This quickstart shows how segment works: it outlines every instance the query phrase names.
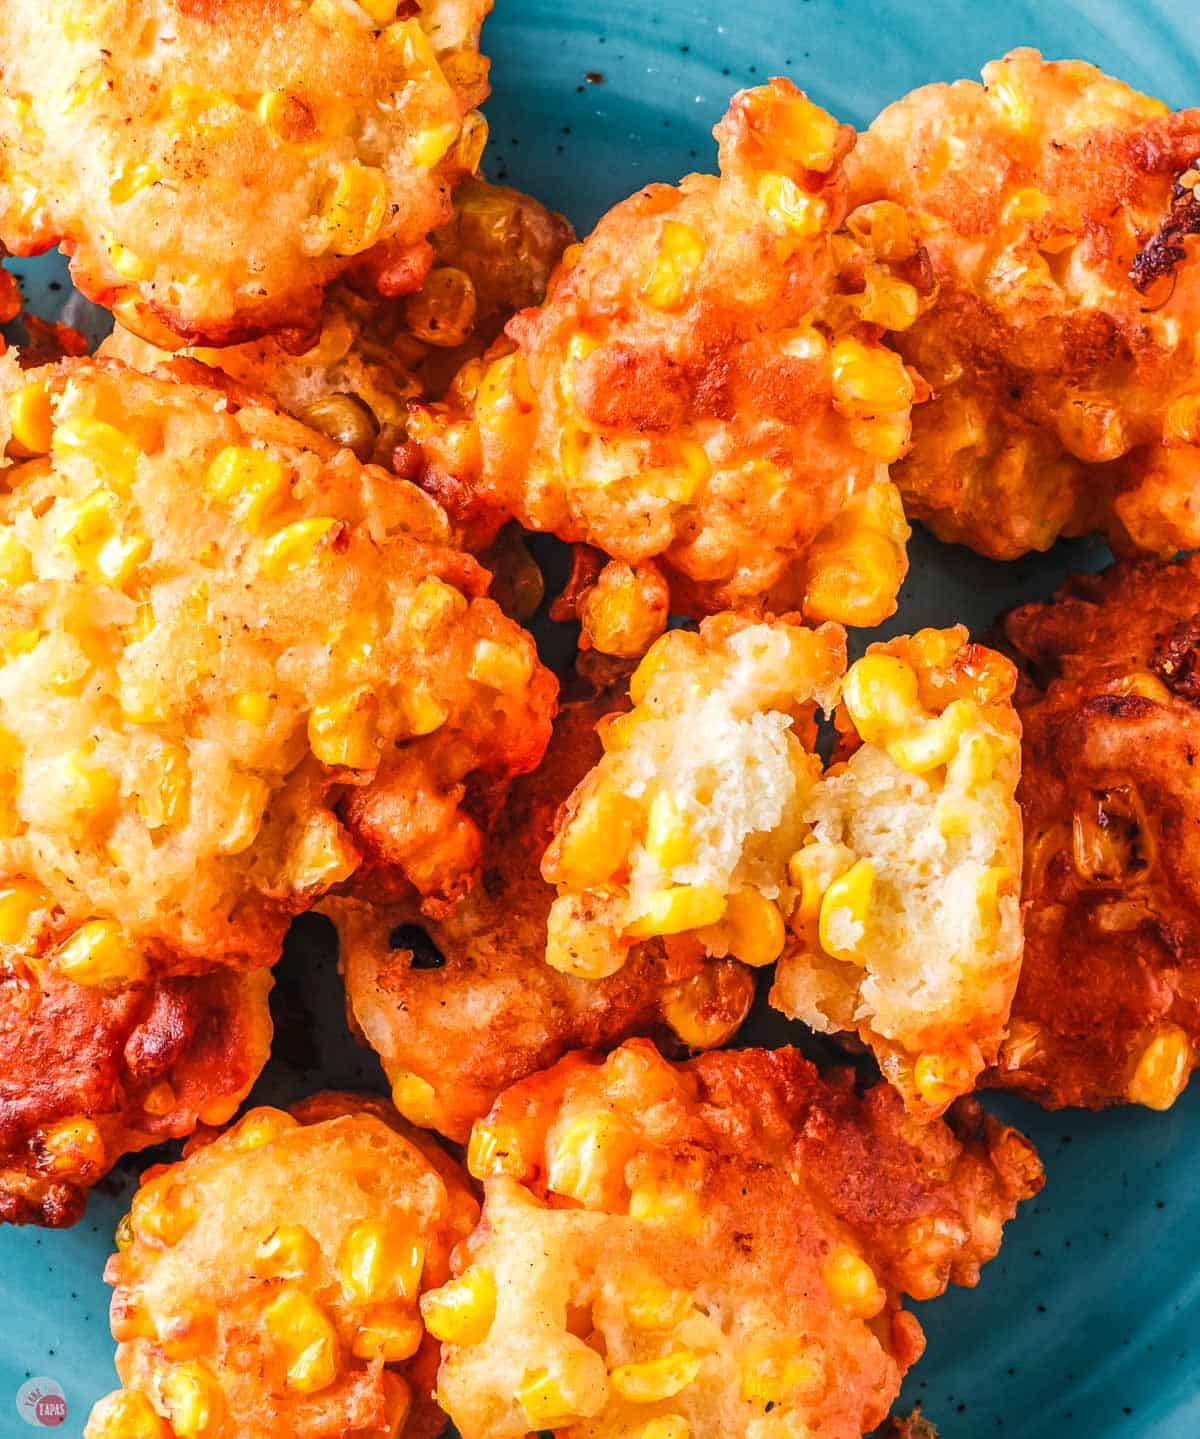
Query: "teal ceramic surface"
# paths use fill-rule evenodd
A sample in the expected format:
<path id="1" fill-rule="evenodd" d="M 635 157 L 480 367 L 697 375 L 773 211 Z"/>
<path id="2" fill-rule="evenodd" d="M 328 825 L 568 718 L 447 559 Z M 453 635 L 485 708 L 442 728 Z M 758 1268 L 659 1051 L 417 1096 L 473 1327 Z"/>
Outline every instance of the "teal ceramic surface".
<path id="1" fill-rule="evenodd" d="M 908 0 L 499 0 L 487 36 L 493 67 L 491 178 L 511 180 L 564 210 L 581 230 L 637 185 L 715 163 L 710 131 L 734 88 L 788 73 L 842 118 L 862 125 L 886 103 L 921 82 L 976 74 L 983 62 L 1018 44 L 1038 45 L 1048 56 L 1082 56 L 1177 105 L 1200 102 L 1200 31 L 1195 0 L 1027 0 Z M 984 1270 L 981 1286 L 916 1308 L 928 1334 L 928 1351 L 905 1390 L 951 1439 L 1198 1439 L 1200 1430 L 1200 1083 L 1168 1115 L 1129 1110 L 1049 1115 L 1015 1101 L 984 1101 L 1022 1126 L 1038 1143 L 1049 1173 L 1046 1190 L 1010 1228 L 1001 1257 Z M 20 1439 L 34 1427 L 16 1396 L 31 1381 L 66 1397 L 62 1435 L 79 1437 L 90 1402 L 115 1384 L 101 1270 L 140 1161 L 132 1160 L 99 1189 L 79 1227 L 63 1233 L 9 1230 L 0 1234 L 0 1437 Z M 275 996 L 279 1043 L 255 1098 L 287 1101 L 321 1086 L 383 1088 L 379 1066 L 347 1036 L 328 928 L 310 918 L 297 924 L 289 941 Z M 1078 543 L 1004 567 L 917 535 L 900 611 L 888 630 L 963 620 L 979 632 L 1015 601 L 1046 596 L 1067 570 L 1104 563 L 1102 550 Z M 62 264 L 47 258 L 18 265 L 34 310 L 56 315 L 69 300 Z M 754 1032 L 762 1042 L 804 1041 L 797 1028 L 774 1019 Z M 70 300 L 71 317 L 102 330 L 104 318 Z"/>

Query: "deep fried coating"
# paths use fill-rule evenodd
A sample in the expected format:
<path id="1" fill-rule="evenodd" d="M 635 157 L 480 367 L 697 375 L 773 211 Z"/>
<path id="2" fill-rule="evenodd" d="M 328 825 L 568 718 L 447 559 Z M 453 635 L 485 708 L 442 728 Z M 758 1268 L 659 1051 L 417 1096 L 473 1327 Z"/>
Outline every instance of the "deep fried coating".
<path id="1" fill-rule="evenodd" d="M 914 412 L 913 450 L 895 471 L 908 515 L 925 521 L 936 534 L 1002 560 L 1049 547 L 1058 536 L 1101 531 L 1118 551 L 1167 554 L 1200 544 L 1200 509 L 1192 501 L 1200 476 L 1200 372 L 1193 340 L 1200 308 L 1194 190 L 1200 182 L 1200 109 L 1176 113 L 1079 61 L 1044 63 L 1035 50 L 1020 50 L 984 68 L 984 87 L 966 81 L 923 87 L 891 106 L 872 124 L 847 162 L 853 201 L 879 212 L 879 223 L 908 232 L 925 248 L 938 288 L 937 302 L 893 343 L 934 389 L 934 401 Z"/>
<path id="2" fill-rule="evenodd" d="M 881 325 L 914 317 L 922 301 L 915 258 L 874 250 L 870 235 L 847 226 L 843 159 L 854 137 L 786 81 L 738 94 L 717 130 L 721 176 L 690 175 L 678 186 L 650 185 L 609 212 L 582 247 L 569 251 L 543 307 L 518 315 L 506 329 L 517 350 L 460 376 L 447 405 L 415 413 L 409 427 L 429 460 L 424 482 L 474 532 L 514 515 L 524 526 L 595 546 L 621 564 L 662 570 L 676 612 L 707 613 L 725 606 L 761 603 L 855 624 L 876 624 L 891 614 L 906 567 L 907 526 L 886 469 L 906 448 L 915 380 L 877 340 Z M 637 607 L 645 578 L 614 601 Z M 620 626 L 600 615 L 593 640 Z"/>
<path id="3" fill-rule="evenodd" d="M 486 1183 L 483 1222 L 453 1259 L 457 1278 L 421 1302 L 428 1328 L 446 1341 L 438 1383 L 441 1399 L 465 1439 L 507 1439 L 545 1428 L 581 1439 L 744 1436 L 748 1439 L 853 1439 L 882 1421 L 924 1340 L 918 1320 L 900 1308 L 900 1294 L 933 1298 L 951 1281 L 972 1286 L 999 1246 L 1003 1225 L 1042 1182 L 1041 1166 L 1027 1141 L 965 1101 L 923 1130 L 912 1127 L 894 1090 L 882 1083 L 859 1097 L 845 1071 L 822 1078 L 796 1050 L 717 1052 L 671 1067 L 645 1041 L 632 1041 L 603 1061 L 578 1053 L 508 1091 L 473 1132 L 469 1166 Z"/>
<path id="4" fill-rule="evenodd" d="M 723 1043 L 735 1031 L 751 1005 L 755 987 L 748 969 L 731 959 L 708 959 L 696 942 L 653 940 L 637 945 L 617 974 L 593 982 L 545 966 L 546 920 L 555 893 L 538 871 L 560 805 L 602 754 L 594 725 L 620 701 L 603 693 L 564 704 L 542 767 L 513 786 L 505 813 L 489 836 L 481 882 L 441 920 L 425 919 L 413 905 L 376 907 L 345 900 L 326 901 L 321 909 L 336 921 L 351 1020 L 381 1056 L 398 1107 L 408 1118 L 462 1141 L 506 1086 L 550 1065 L 573 1048 L 607 1049 L 632 1034 L 649 1034 L 702 1049 Z"/>
<path id="5" fill-rule="evenodd" d="M 487 126 L 473 110 L 487 95 L 487 62 L 478 53 L 479 30 L 490 0 L 431 0 L 398 8 L 393 0 L 154 0 L 12 0 L 0 9 L 0 66 L 6 89 L 0 112 L 0 238 L 14 254 L 34 254 L 61 243 L 79 289 L 151 341 L 230 344 L 278 330 L 301 342 L 315 329 L 324 285 L 352 266 L 383 293 L 408 293 L 419 287 L 433 255 L 425 236 L 449 218 L 451 186 L 477 165 Z"/>
<path id="6" fill-rule="evenodd" d="M 266 1062 L 272 1035 L 267 998 L 272 982 L 267 971 L 233 972 L 160 980 L 118 988 L 100 988 L 60 978 L 48 967 L 32 967 L 8 946 L 0 965 L 0 1221 L 60 1226 L 74 1223 L 81 1215 L 88 1190 L 123 1154 L 190 1133 L 201 1123 L 223 1123 L 234 1113 Z M 0 891 L 0 908 L 10 901 L 12 890 Z"/>
<path id="7" fill-rule="evenodd" d="M 438 1346 L 424 1332 L 416 1302 L 421 1291 L 445 1281 L 451 1249 L 474 1225 L 479 1210 L 458 1167 L 428 1139 L 412 1132 L 386 1103 L 325 1093 L 291 1110 L 255 1109 L 221 1136 L 190 1144 L 184 1161 L 148 1172 L 120 1229 L 104 1278 L 115 1287 L 110 1316 L 122 1389 L 98 1402 L 85 1430 L 88 1439 L 322 1439 L 434 1439 L 445 1421 L 431 1398 Z"/>
<path id="8" fill-rule="evenodd" d="M 192 348 L 185 353 L 274 400 L 282 409 L 356 452 L 359 458 L 390 465 L 396 446 L 404 440 L 408 401 L 440 398 L 460 366 L 489 347 L 513 312 L 542 300 L 551 271 L 572 237 L 567 221 L 518 191 L 469 178 L 455 192 L 452 220 L 432 235 L 435 265 L 416 294 L 390 299 L 362 296 L 347 282 L 335 284 L 327 295 L 317 344 L 298 356 L 273 337 L 219 350 Z M 149 372 L 169 358 L 168 353 L 118 326 L 99 350 Z"/>
<path id="9" fill-rule="evenodd" d="M 605 756 L 569 798 L 541 871 L 559 890 L 548 920 L 546 959 L 553 967 L 595 978 L 618 970 L 634 941 L 653 936 L 685 937 L 708 953 L 763 967 L 778 961 L 772 1003 L 826 1033 L 858 1031 L 915 1113 L 940 1114 L 996 1056 L 1019 970 L 1021 941 L 1017 894 L 1022 835 L 1015 794 L 1019 753 L 1018 724 L 1010 700 L 1016 672 L 1006 659 L 968 641 L 965 629 L 930 630 L 875 646 L 845 674 L 844 631 L 723 614 L 704 621 L 698 633 L 672 630 L 651 648 L 630 682 L 635 710 L 605 723 Z M 840 695 L 849 756 L 826 769 L 812 751 L 814 706 L 832 710 Z"/>
<path id="10" fill-rule="evenodd" d="M 1017 698 L 1025 733 L 1020 799 L 1026 832 L 1024 961 L 1009 1034 L 990 1082 L 1020 1091 L 1050 1107 L 1135 1102 L 1165 1110 L 1185 1087 L 1200 1045 L 1200 806 L 1194 777 L 1200 740 L 1200 558 L 1171 564 L 1122 562 L 1100 576 L 1078 576 L 1049 604 L 1026 604 L 1007 617 L 1006 635 L 1028 668 Z"/>
<path id="11" fill-rule="evenodd" d="M 933 1423 L 923 1415 L 919 1404 L 908 1416 L 892 1416 L 878 1433 L 875 1439 L 938 1439 L 937 1430 Z"/>
<path id="12" fill-rule="evenodd" d="M 548 739 L 556 682 L 537 662 L 532 641 L 481 595 L 488 575 L 446 543 L 447 519 L 423 493 L 259 403 L 240 407 L 221 390 L 148 378 L 111 362 L 79 361 L 23 376 L 7 394 L 11 453 L 35 456 L 12 466 L 0 505 L 0 727 L 0 878 L 12 894 L 0 908 L 0 939 L 84 983 L 126 982 L 147 973 L 274 962 L 289 918 L 366 865 L 414 888 L 431 902 L 460 893 L 474 876 L 482 837 L 470 811 L 494 800 L 511 774 L 535 766 Z"/>

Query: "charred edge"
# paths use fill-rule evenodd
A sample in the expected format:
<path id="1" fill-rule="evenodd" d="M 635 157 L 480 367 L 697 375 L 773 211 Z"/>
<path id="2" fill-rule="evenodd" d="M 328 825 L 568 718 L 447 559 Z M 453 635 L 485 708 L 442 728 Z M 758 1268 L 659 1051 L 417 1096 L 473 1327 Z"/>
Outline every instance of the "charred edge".
<path id="1" fill-rule="evenodd" d="M 1200 204 L 1194 191 L 1177 182 L 1174 187 L 1170 211 L 1148 243 L 1136 255 L 1128 275 L 1135 289 L 1143 295 L 1160 279 L 1173 274 L 1175 267 L 1185 258 L 1186 252 L 1183 242 L 1188 236 L 1200 234 Z M 1196 161 L 1191 168 L 1195 170 L 1200 161 Z"/>

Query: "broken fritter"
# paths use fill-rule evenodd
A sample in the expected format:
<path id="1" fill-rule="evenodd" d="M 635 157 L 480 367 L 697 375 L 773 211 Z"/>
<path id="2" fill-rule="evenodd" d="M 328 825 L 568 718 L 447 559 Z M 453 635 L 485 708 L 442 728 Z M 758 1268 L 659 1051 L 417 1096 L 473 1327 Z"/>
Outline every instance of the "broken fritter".
<path id="1" fill-rule="evenodd" d="M 0 1221 L 59 1227 L 78 1221 L 89 1190 L 121 1155 L 191 1133 L 200 1124 L 223 1124 L 233 1115 L 268 1059 L 272 1030 L 267 1000 L 272 983 L 267 971 L 224 971 L 108 987 L 76 983 L 31 960 L 10 942 L 12 918 L 21 916 L 23 901 L 20 889 L 0 889 Z"/>
<path id="2" fill-rule="evenodd" d="M 706 955 L 777 967 L 771 1001 L 785 1013 L 827 1033 L 858 1032 L 916 1113 L 939 1114 L 997 1055 L 1020 965 L 1019 884 L 1022 828 L 1014 795 L 1019 765 L 1019 726 L 1010 700 L 1015 674 L 1010 661 L 968 640 L 965 629 L 931 630 L 876 646 L 845 673 L 845 632 L 830 623 L 815 631 L 791 622 L 722 614 L 705 620 L 698 633 L 673 629 L 655 643 L 631 678 L 632 712 L 613 716 L 601 729 L 606 753 L 568 800 L 541 869 L 559 891 L 548 919 L 546 959 L 555 969 L 595 979 L 618 971 L 635 943 L 654 937 L 697 944 Z M 826 768 L 814 751 L 813 713 L 839 704 L 844 757 Z"/>
<path id="3" fill-rule="evenodd" d="M 381 1057 L 398 1109 L 409 1119 L 463 1142 L 503 1089 L 577 1048 L 607 1049 L 635 1032 L 700 1049 L 723 1044 L 743 1021 L 754 995 L 751 971 L 733 959 L 711 959 L 691 937 L 652 939 L 635 946 L 618 973 L 593 981 L 545 966 L 546 921 L 555 893 L 538 871 L 561 802 L 602 755 L 594 726 L 622 701 L 603 691 L 565 702 L 541 767 L 515 784 L 503 814 L 488 838 L 480 883 L 443 918 L 429 919 L 414 905 L 375 905 L 350 899 L 326 899 L 320 907 L 337 925 L 350 1019 Z"/>
<path id="4" fill-rule="evenodd" d="M 67 0 L 14 0 L 0 10 L 0 63 L 5 93 L 0 109 L 0 239 L 14 255 L 36 254 L 58 244 L 71 255 L 72 278 L 86 296 L 112 310 L 124 326 L 154 343 L 234 344 L 269 332 L 304 348 L 316 329 L 323 287 L 348 270 L 385 296 L 418 290 L 434 256 L 426 235 L 449 219 L 453 184 L 476 169 L 487 127 L 475 108 L 488 95 L 487 62 L 478 52 L 479 31 L 490 0 L 426 0 L 420 6 L 375 0 L 97 0 L 82 7 Z"/>
<path id="5" fill-rule="evenodd" d="M 874 227 L 922 248 L 937 288 L 936 302 L 888 340 L 933 389 L 933 400 L 914 412 L 913 449 L 894 471 L 909 517 L 923 520 L 938 536 L 1003 560 L 1050 547 L 1058 536 L 1100 531 L 1118 553 L 1170 554 L 1200 544 L 1200 511 L 1192 501 L 1200 474 L 1200 371 L 1192 338 L 1200 308 L 1200 189 L 1200 109 L 1176 112 L 1080 61 L 1045 62 L 1035 50 L 1022 49 L 984 67 L 984 85 L 963 81 L 920 88 L 882 111 L 847 160 L 851 200 Z"/>
<path id="6" fill-rule="evenodd" d="M 718 1052 L 673 1067 L 645 1041 L 630 1041 L 607 1058 L 577 1053 L 507 1091 L 472 1133 L 468 1164 L 486 1189 L 482 1222 L 453 1258 L 454 1279 L 421 1300 L 426 1327 L 443 1342 L 438 1394 L 464 1439 L 510 1439 L 546 1429 L 577 1439 L 705 1439 L 736 1434 L 751 1439 L 855 1439 L 882 1421 L 925 1341 L 918 1320 L 900 1307 L 901 1294 L 930 1299 L 952 1282 L 971 1285 L 999 1247 L 1003 1225 L 1042 1182 L 1042 1169 L 1028 1141 L 966 1100 L 924 1129 L 912 1126 L 895 1091 L 881 1083 L 859 1096 L 845 1070 L 822 1077 L 796 1050 Z"/>
<path id="7" fill-rule="evenodd" d="M 451 1248 L 471 1230 L 479 1210 L 457 1165 L 425 1137 L 415 1134 L 384 1102 L 343 1094 L 321 1094 L 289 1111 L 254 1108 L 225 1133 L 192 1141 L 182 1161 L 149 1170 L 117 1232 L 118 1253 L 110 1258 L 104 1277 L 114 1288 L 110 1315 L 122 1388 L 96 1403 L 84 1432 L 88 1439 L 317 1439 L 435 1439 L 445 1420 L 431 1396 L 439 1352 L 421 1324 L 418 1296 L 446 1279 Z"/>
<path id="8" fill-rule="evenodd" d="M 434 264 L 417 293 L 390 299 L 360 294 L 348 281 L 334 284 L 326 297 L 318 341 L 302 354 L 294 354 L 276 337 L 220 349 L 191 348 L 184 353 L 273 399 L 282 409 L 368 460 L 391 466 L 397 446 L 404 443 L 408 401 L 440 398 L 461 366 L 491 345 L 512 313 L 542 300 L 551 271 L 573 236 L 566 221 L 519 191 L 470 178 L 457 187 L 451 220 L 432 234 Z M 147 372 L 169 360 L 169 353 L 118 326 L 99 349 Z"/>
<path id="9" fill-rule="evenodd" d="M 0 509 L 0 880 L 8 896 L 4 938 L 36 965 L 83 984 L 121 985 L 155 974 L 274 963 L 289 919 L 365 868 L 437 905 L 459 895 L 475 877 L 485 821 L 511 776 L 536 764 L 548 739 L 557 683 L 537 662 L 533 641 L 482 595 L 488 574 L 449 544 L 447 518 L 424 493 L 259 402 L 240 404 L 221 389 L 142 376 L 114 362 L 73 361 L 3 380 L 9 462 Z"/>
<path id="10" fill-rule="evenodd" d="M 485 534 L 506 519 L 602 550 L 618 567 L 598 601 L 584 608 L 585 641 L 608 653 L 639 654 L 666 624 L 665 586 L 675 613 L 703 614 L 729 606 L 762 606 L 860 625 L 875 625 L 892 613 L 906 568 L 907 525 L 887 467 L 906 450 L 918 381 L 877 337 L 914 320 L 925 301 L 920 260 L 848 219 L 843 165 L 854 136 L 785 80 L 738 94 L 718 128 L 721 176 L 691 175 L 678 186 L 650 185 L 609 212 L 582 246 L 569 250 L 543 305 L 516 316 L 491 364 L 467 366 L 443 405 L 415 409 L 409 431 L 425 450 L 424 483 L 471 534 Z"/>
<path id="11" fill-rule="evenodd" d="M 1026 604 L 1008 616 L 1004 632 L 1025 667 L 1016 699 L 1024 728 L 1023 770 L 1019 791 L 1026 836 L 1024 880 L 1025 955 L 1009 1033 L 989 1082 L 1022 1093 L 1048 1107 L 1133 1102 L 1164 1110 L 1180 1095 L 1197 1061 L 1200 1025 L 1200 802 L 1195 776 L 1200 736 L 1200 559 L 1190 557 L 1174 563 L 1121 562 L 1102 574 L 1073 577 L 1050 604 Z"/>

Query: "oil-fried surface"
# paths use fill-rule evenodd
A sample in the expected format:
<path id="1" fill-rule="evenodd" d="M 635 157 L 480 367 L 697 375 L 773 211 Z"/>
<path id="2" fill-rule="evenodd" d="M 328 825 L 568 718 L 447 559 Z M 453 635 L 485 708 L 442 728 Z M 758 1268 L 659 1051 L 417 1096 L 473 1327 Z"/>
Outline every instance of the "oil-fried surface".
<path id="1" fill-rule="evenodd" d="M 184 1161 L 149 1171 L 118 1231 L 118 1248 L 104 1275 L 114 1287 L 111 1321 L 123 1389 L 98 1402 L 85 1431 L 89 1439 L 188 1439 L 202 1433 L 212 1439 L 343 1439 L 434 1439 L 445 1420 L 431 1398 L 438 1350 L 419 1322 L 418 1294 L 446 1279 L 451 1248 L 471 1230 L 479 1211 L 459 1168 L 425 1136 L 414 1133 L 381 1101 L 325 1093 L 287 1111 L 254 1109 L 225 1133 L 192 1141 Z"/>
<path id="2" fill-rule="evenodd" d="M 305 0 L 99 0 L 82 7 L 67 0 L 13 0 L 0 15 L 0 66 L 6 82 L 0 117 L 0 237 L 13 254 L 37 253 L 59 242 L 71 255 L 76 286 L 146 338 L 227 344 L 281 329 L 299 343 L 315 329 L 323 286 L 352 266 L 385 294 L 417 289 L 433 256 L 426 235 L 449 217 L 451 186 L 476 166 L 487 128 L 473 109 L 487 96 L 487 63 L 478 53 L 479 31 L 489 0 L 431 0 L 423 5 Z"/>
<path id="3" fill-rule="evenodd" d="M 822 1077 L 795 1050 L 718 1052 L 672 1067 L 645 1041 L 632 1041 L 607 1058 L 576 1054 L 508 1091 L 474 1131 L 468 1162 L 485 1184 L 483 1222 L 455 1257 L 456 1280 L 423 1300 L 426 1323 L 445 1340 L 438 1391 L 465 1439 L 508 1439 L 538 1428 L 580 1436 L 790 1436 L 853 1439 L 881 1422 L 924 1342 L 918 1321 L 900 1308 L 900 1295 L 931 1298 L 952 1282 L 971 1284 L 999 1246 L 1003 1225 L 1043 1181 L 1029 1142 L 964 1101 L 928 1127 L 912 1126 L 895 1091 L 882 1084 L 859 1096 L 845 1071 Z"/>
<path id="4" fill-rule="evenodd" d="M 442 919 L 428 919 L 413 905 L 373 905 L 342 899 L 324 901 L 321 909 L 337 923 L 351 1021 L 381 1056 L 400 1111 L 462 1142 L 503 1089 L 577 1048 L 606 1049 L 635 1033 L 704 1048 L 723 1043 L 743 1020 L 755 992 L 749 971 L 734 960 L 708 958 L 694 939 L 652 940 L 636 946 L 618 973 L 595 981 L 561 973 L 544 964 L 546 920 L 555 893 L 538 872 L 558 808 L 603 753 L 594 726 L 622 702 L 616 694 L 602 692 L 564 704 L 543 763 L 536 772 L 515 782 L 504 812 L 487 840 L 480 883 Z"/>
<path id="5" fill-rule="evenodd" d="M 1052 603 L 1023 605 L 1006 620 L 1006 635 L 1027 668 L 1017 698 L 1025 733 L 1020 795 L 1026 834 L 1024 959 L 1010 1034 L 991 1080 L 1051 1107 L 1132 1101 L 1166 1109 L 1181 1092 L 1196 1061 L 1200 1032 L 1200 809 L 1196 778 L 1200 738 L 1200 560 L 1189 558 L 1176 563 L 1122 562 L 1100 576 L 1074 577 Z"/>
<path id="6" fill-rule="evenodd" d="M 486 813 L 512 774 L 535 766 L 549 735 L 556 682 L 537 662 L 532 640 L 481 595 L 488 575 L 447 543 L 447 519 L 421 491 L 257 402 L 240 406 L 221 390 L 141 376 L 113 362 L 83 361 L 29 374 L 9 392 L 10 453 L 33 455 L 10 466 L 0 512 L 2 659 L 0 666 L 0 880 L 0 939 L 68 977 L 94 983 L 129 981 L 146 973 L 274 962 L 288 918 L 365 866 L 418 891 L 430 904 L 463 891 L 475 873 L 482 835 L 470 812 Z"/>
<path id="7" fill-rule="evenodd" d="M 191 1133 L 199 1123 L 222 1123 L 233 1114 L 268 1059 L 271 1036 L 267 971 L 223 972 L 103 989 L 59 978 L 48 968 L 31 968 L 19 952 L 8 950 L 0 963 L 0 1221 L 63 1226 L 79 1219 L 89 1189 L 122 1154 Z"/>
<path id="8" fill-rule="evenodd" d="M 874 121 L 847 162 L 853 202 L 897 202 L 907 210 L 938 287 L 936 303 L 893 343 L 934 390 L 934 400 L 914 412 L 914 448 L 895 473 L 909 516 L 927 522 L 936 534 L 1002 560 L 1049 547 L 1058 535 L 1102 531 L 1118 551 L 1169 554 L 1200 543 L 1200 517 L 1191 499 L 1200 475 L 1200 375 L 1193 338 L 1200 301 L 1200 266 L 1195 249 L 1200 111 L 1169 112 L 1166 106 L 1078 61 L 1046 63 L 1034 50 L 1020 50 L 984 68 L 984 82 L 928 85 L 890 106 Z"/>
<path id="9" fill-rule="evenodd" d="M 765 601 L 776 609 L 803 609 L 809 617 L 875 625 L 892 612 L 906 566 L 907 528 L 886 466 L 906 449 L 915 381 L 877 339 L 883 325 L 910 323 L 923 303 L 924 272 L 911 244 L 847 215 L 843 161 L 854 136 L 784 80 L 736 95 L 718 128 L 721 176 L 690 175 L 678 186 L 650 185 L 609 212 L 581 248 L 569 250 L 543 307 L 520 314 L 507 328 L 516 352 L 501 355 L 481 377 L 474 367 L 456 386 L 449 405 L 414 415 L 411 426 L 428 459 L 424 484 L 480 532 L 514 514 L 524 526 L 590 545 L 669 584 L 674 611 L 694 613 Z M 598 648 L 621 626 L 614 614 L 585 616 Z M 645 578 L 611 599 L 617 610 L 644 606 Z"/>

